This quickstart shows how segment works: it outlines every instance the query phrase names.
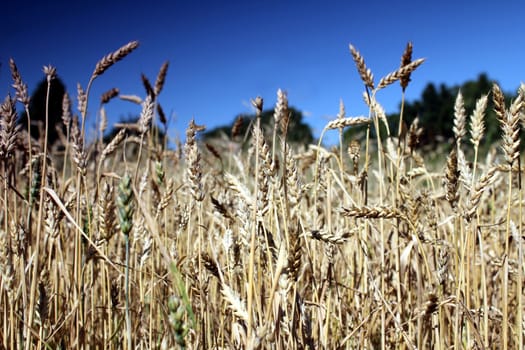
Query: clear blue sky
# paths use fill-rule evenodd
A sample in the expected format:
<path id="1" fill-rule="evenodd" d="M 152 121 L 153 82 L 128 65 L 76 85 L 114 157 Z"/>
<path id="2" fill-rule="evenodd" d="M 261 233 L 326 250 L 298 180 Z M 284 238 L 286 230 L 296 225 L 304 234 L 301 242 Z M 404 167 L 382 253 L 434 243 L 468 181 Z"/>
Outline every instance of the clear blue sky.
<path id="1" fill-rule="evenodd" d="M 93 121 L 101 93 L 116 86 L 124 93 L 145 96 L 139 75 L 144 72 L 153 83 L 162 63 L 169 60 L 170 66 L 164 90 L 159 99 L 166 113 L 173 115 L 170 133 L 171 137 L 182 136 L 191 117 L 210 128 L 230 123 L 238 113 L 253 112 L 248 101 L 259 94 L 264 98 L 266 107 L 274 106 L 277 88 L 286 89 L 291 105 L 302 110 L 317 136 L 327 122 L 337 114 L 340 98 L 344 101 L 348 116 L 367 113 L 361 98 L 363 87 L 348 49 L 351 42 L 363 55 L 376 80 L 399 66 L 401 54 L 408 40 L 414 43 L 414 58 L 424 57 L 428 60 L 413 74 L 407 93 L 409 99 L 417 99 L 427 82 L 455 84 L 474 78 L 482 72 L 499 81 L 504 91 L 515 91 L 525 76 L 525 38 L 523 31 L 525 16 L 525 2 L 521 1 L 367 1 L 175 1 L 141 2 L 119 1 L 71 1 L 36 2 L 9 1 L 0 13 L 0 92 L 3 96 L 12 91 L 8 60 L 14 58 L 31 92 L 43 76 L 42 67 L 49 64 L 54 66 L 74 99 L 77 81 L 85 87 L 98 59 L 132 40 L 140 40 L 140 47 L 97 79 L 91 94 L 89 121 Z M 397 84 L 381 92 L 378 98 L 388 112 L 396 112 L 402 91 Z M 140 112 L 140 107 L 114 100 L 107 108 L 111 121 Z"/>

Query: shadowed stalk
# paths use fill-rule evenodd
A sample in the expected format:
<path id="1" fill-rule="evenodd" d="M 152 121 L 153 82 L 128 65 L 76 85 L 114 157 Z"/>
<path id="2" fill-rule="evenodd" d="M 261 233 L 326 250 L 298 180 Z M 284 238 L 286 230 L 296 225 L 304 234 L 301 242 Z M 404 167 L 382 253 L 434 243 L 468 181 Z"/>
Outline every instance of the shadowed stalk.
<path id="1" fill-rule="evenodd" d="M 51 82 L 56 76 L 56 71 L 54 67 L 49 66 L 45 66 L 44 69 L 47 79 L 46 103 L 45 108 L 45 124 L 44 147 L 44 152 L 42 158 L 42 180 L 40 190 L 37 233 L 36 238 L 36 246 L 34 255 L 35 257 L 32 272 L 32 280 L 30 292 L 30 307 L 31 312 L 29 313 L 28 324 L 29 328 L 31 328 L 33 324 L 34 313 L 36 302 L 36 289 L 38 280 L 37 276 L 39 269 L 40 240 L 41 238 L 42 223 L 44 204 L 43 206 L 44 192 L 43 194 L 44 189 L 47 185 L 47 159 L 48 145 L 49 117 L 49 98 L 51 86 Z M 31 336 L 28 332 L 28 340 L 26 344 L 26 349 L 31 343 Z"/>
<path id="2" fill-rule="evenodd" d="M 504 245 L 502 287 L 502 315 L 503 319 L 502 324 L 503 349 L 506 350 L 508 347 L 508 303 L 509 281 L 509 268 L 510 240 L 511 234 L 510 230 L 512 202 L 512 182 L 513 176 L 512 168 L 514 164 L 518 164 L 520 139 L 519 138 L 519 117 L 523 106 L 523 102 L 520 94 L 505 113 L 502 119 L 500 119 L 503 136 L 502 134 L 503 141 L 502 146 L 506 162 L 509 168 L 508 177 L 507 203 L 506 220 L 506 228 Z"/>
<path id="3" fill-rule="evenodd" d="M 253 205 L 252 224 L 252 229 L 250 235 L 250 244 L 248 268 L 247 295 L 247 316 L 248 314 L 247 326 L 248 330 L 246 340 L 246 346 L 248 347 L 252 334 L 253 322 L 253 304 L 254 282 L 255 256 L 255 246 L 257 230 L 258 210 L 257 205 Z M 252 104 L 256 109 L 256 122 L 255 129 L 260 130 L 261 126 L 260 122 L 263 106 L 263 100 L 260 96 L 253 100 L 252 99 Z M 255 140 L 255 174 L 258 174 L 260 165 L 259 160 L 260 149 L 258 140 Z M 256 198 L 259 190 L 259 181 L 256 180 L 254 184 L 254 198 Z"/>

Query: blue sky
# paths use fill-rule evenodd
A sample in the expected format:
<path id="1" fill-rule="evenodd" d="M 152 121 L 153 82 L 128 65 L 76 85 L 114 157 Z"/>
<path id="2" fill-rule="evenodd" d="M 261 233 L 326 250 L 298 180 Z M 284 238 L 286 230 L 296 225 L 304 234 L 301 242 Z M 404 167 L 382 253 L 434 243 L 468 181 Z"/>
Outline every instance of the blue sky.
<path id="1" fill-rule="evenodd" d="M 363 87 L 348 49 L 351 42 L 363 55 L 376 80 L 397 68 L 407 41 L 413 41 L 415 58 L 423 57 L 428 60 L 413 74 L 407 93 L 408 100 L 418 98 L 427 82 L 451 85 L 474 79 L 482 72 L 499 81 L 504 91 L 515 91 L 524 78 L 525 56 L 525 38 L 524 34 L 525 2 L 516 0 L 502 2 L 490 1 L 323 1 L 174 1 L 131 2 L 127 1 L 9 2 L 0 13 L 0 92 L 3 96 L 12 91 L 8 60 L 13 57 L 31 93 L 43 76 L 42 67 L 49 64 L 54 65 L 72 97 L 76 97 L 77 81 L 85 88 L 97 60 L 132 40 L 139 40 L 140 47 L 97 79 L 90 96 L 88 124 L 92 126 L 101 93 L 117 86 L 122 94 L 145 95 L 139 76 L 143 73 L 153 82 L 163 62 L 169 61 L 170 65 L 165 86 L 159 100 L 165 111 L 173 117 L 169 134 L 173 137 L 182 136 L 191 117 L 210 128 L 230 123 L 238 113 L 253 112 L 248 101 L 258 95 L 264 97 L 265 107 L 274 107 L 278 87 L 287 91 L 290 104 L 304 112 L 305 118 L 318 136 L 323 127 L 337 114 L 340 98 L 344 101 L 348 115 L 366 114 L 367 110 L 362 101 Z M 397 111 L 402 89 L 396 84 L 379 93 L 378 100 L 388 112 Z M 140 112 L 140 106 L 114 100 L 106 107 L 111 121 Z"/>

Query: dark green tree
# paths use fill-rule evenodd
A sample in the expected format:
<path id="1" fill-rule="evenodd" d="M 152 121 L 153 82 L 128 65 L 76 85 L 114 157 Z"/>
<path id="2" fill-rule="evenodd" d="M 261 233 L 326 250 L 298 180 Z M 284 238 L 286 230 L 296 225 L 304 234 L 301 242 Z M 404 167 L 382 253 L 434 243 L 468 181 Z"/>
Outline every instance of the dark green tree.
<path id="1" fill-rule="evenodd" d="M 308 145 L 314 141 L 314 137 L 310 126 L 303 121 L 303 116 L 301 112 L 293 107 L 289 107 L 290 117 L 290 122 L 288 128 L 287 141 L 291 143 Z M 202 138 L 205 142 L 224 135 L 230 137 L 233 124 L 220 126 L 203 133 Z M 270 136 L 273 129 L 274 121 L 274 109 L 270 109 L 262 112 L 261 117 L 261 127 L 268 132 L 265 133 Z M 255 121 L 255 114 L 240 114 L 235 120 L 240 116 L 243 120 L 243 123 L 239 132 L 241 135 L 245 135 L 252 121 Z"/>
<path id="2" fill-rule="evenodd" d="M 412 103 L 406 103 L 404 112 L 407 122 L 411 122 L 418 115 L 420 122 L 420 126 L 423 128 L 424 132 L 420 141 L 424 144 L 434 142 L 440 137 L 449 138 L 453 136 L 452 126 L 455 100 L 457 95 L 458 87 L 451 88 L 442 83 L 438 88 L 432 83 L 429 83 L 422 92 L 421 99 L 417 100 Z"/>
<path id="3" fill-rule="evenodd" d="M 66 133 L 66 129 L 62 119 L 62 104 L 64 95 L 66 92 L 66 87 L 59 77 L 57 77 L 51 81 L 49 93 L 49 113 L 48 118 L 49 122 L 48 135 L 48 145 L 53 145 L 59 138 L 57 127 L 62 129 Z M 29 110 L 31 121 L 30 132 L 32 137 L 38 140 L 44 138 L 46 115 L 46 102 L 48 87 L 47 78 L 43 78 L 37 86 L 30 99 Z M 28 119 L 25 111 L 20 115 L 19 122 L 26 131 Z"/>

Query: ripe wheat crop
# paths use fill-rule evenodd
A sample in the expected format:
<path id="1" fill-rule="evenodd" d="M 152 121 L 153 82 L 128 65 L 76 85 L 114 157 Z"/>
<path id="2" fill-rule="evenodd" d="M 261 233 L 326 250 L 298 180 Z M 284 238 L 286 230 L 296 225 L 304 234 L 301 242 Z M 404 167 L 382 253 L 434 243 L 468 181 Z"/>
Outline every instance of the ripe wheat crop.
<path id="1" fill-rule="evenodd" d="M 394 83 L 402 84 L 402 102 L 412 74 L 425 60 L 412 60 L 412 44 L 407 45 L 399 67 L 375 83 L 373 73 L 358 50 L 350 45 L 350 53 L 362 78 L 369 115 L 348 116 L 342 101 L 339 114 L 326 125 L 318 144 L 301 147 L 287 142 L 290 122 L 287 94 L 279 89 L 273 130 L 260 126 L 264 102 L 260 96 L 252 100 L 257 116 L 246 135 L 239 135 L 242 120 L 237 120 L 230 135 L 214 143 L 202 144 L 199 135 L 206 127 L 193 120 L 189 123 L 184 143 L 171 150 L 156 124 L 166 127 L 167 120 L 157 100 L 169 70 L 166 62 L 152 85 L 143 75 L 146 96 L 123 96 L 116 87 L 101 96 L 99 110 L 88 114 L 91 87 L 100 75 L 138 48 L 138 42 L 131 42 L 98 61 L 86 87 L 77 86 L 78 113 L 71 113 L 71 97 L 64 95 L 63 122 L 67 131 L 59 147 L 49 146 L 45 136 L 35 140 L 16 123 L 18 107 L 30 116 L 27 88 L 14 60 L 10 60 L 14 95 L 5 97 L 0 110 L 0 348 L 9 349 L 304 349 L 376 349 L 523 348 L 525 327 L 523 295 L 523 196 L 521 177 L 520 135 L 524 119 L 525 85 L 508 106 L 498 86 L 480 98 L 474 111 L 465 111 L 462 95 L 458 95 L 453 115 L 455 140 L 439 163 L 428 161 L 418 144 L 419 121 L 401 113 L 392 131 L 380 103 L 380 91 Z M 138 124 L 125 124 L 112 140 L 86 138 L 86 118 L 94 113 L 99 116 L 98 135 L 108 128 L 104 106 L 116 98 L 143 105 Z M 485 112 L 488 98 L 494 98 L 502 136 L 501 144 L 489 145 L 486 157 L 477 152 L 483 141 Z M 367 129 L 366 138 L 343 143 L 343 130 L 358 125 Z M 340 132 L 339 146 L 329 149 L 321 144 L 325 131 Z M 49 85 L 56 75 L 54 66 L 43 69 Z"/>

